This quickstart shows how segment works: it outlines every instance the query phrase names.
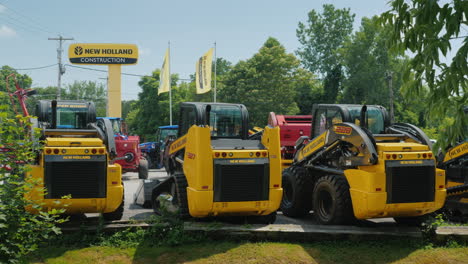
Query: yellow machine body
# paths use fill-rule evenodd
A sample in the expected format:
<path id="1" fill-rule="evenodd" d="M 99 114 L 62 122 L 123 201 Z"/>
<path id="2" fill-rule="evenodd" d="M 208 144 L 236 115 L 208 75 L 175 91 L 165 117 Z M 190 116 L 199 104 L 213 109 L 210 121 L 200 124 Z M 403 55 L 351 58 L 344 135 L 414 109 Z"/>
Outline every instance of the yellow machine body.
<path id="1" fill-rule="evenodd" d="M 350 186 L 350 193 L 355 217 L 359 219 L 377 218 L 384 217 L 408 217 L 424 215 L 435 211 L 441 208 L 444 204 L 446 196 L 445 173 L 443 170 L 434 168 L 435 172 L 434 195 L 434 201 L 430 202 L 404 203 L 388 203 L 388 194 L 387 177 L 385 163 L 389 161 L 402 164 L 400 165 L 421 164 L 429 160 L 435 161 L 428 146 L 415 143 L 377 143 L 377 148 L 379 155 L 379 161 L 376 165 L 366 166 L 361 166 L 356 169 L 349 169 L 344 171 L 345 176 Z"/>
<path id="2" fill-rule="evenodd" d="M 211 140 L 209 127 L 202 127 L 194 125 L 189 129 L 187 134 L 173 142 L 170 152 L 173 153 L 185 147 L 183 163 L 183 171 L 186 177 L 188 185 L 187 190 L 187 196 L 189 212 L 192 217 L 199 217 L 233 215 L 267 215 L 276 211 L 279 207 L 282 198 L 281 177 L 281 157 L 280 152 L 279 129 L 266 127 L 261 142 L 265 148 L 260 149 L 236 149 L 227 147 L 223 149 L 213 149 Z M 216 202 L 214 196 L 215 182 L 214 178 L 215 174 L 214 170 L 215 164 L 220 163 L 233 164 L 247 167 L 258 163 L 268 164 L 268 192 L 267 199 L 252 201 L 222 202 Z"/>
<path id="3" fill-rule="evenodd" d="M 54 138 L 50 137 L 45 139 L 45 144 L 43 149 L 39 156 L 39 163 L 31 166 L 29 173 L 31 177 L 28 177 L 36 187 L 28 193 L 28 198 L 40 202 L 44 210 L 59 209 L 65 208 L 67 214 L 92 213 L 106 213 L 115 211 L 121 205 L 124 190 L 121 178 L 121 167 L 117 164 L 109 164 L 109 156 L 101 139 L 95 138 Z M 102 184 L 100 197 L 90 198 L 77 198 L 72 196 L 67 198 L 57 197 L 50 197 L 56 190 L 52 189 L 48 189 L 51 185 L 47 183 L 47 170 L 51 168 L 51 163 L 64 162 L 64 164 L 75 166 L 80 166 L 80 162 L 85 162 L 91 160 L 106 171 L 101 171 L 104 175 L 100 183 L 94 181 L 94 184 Z M 74 179 L 70 179 L 69 185 L 75 185 L 69 188 L 80 188 L 80 181 L 79 177 L 82 176 L 84 181 L 91 181 L 86 175 L 81 175 L 63 171 L 62 173 L 54 172 L 48 177 L 59 177 L 63 179 L 62 183 L 66 184 L 67 177 L 74 177 Z M 93 182 L 88 182 L 87 186 L 93 185 Z M 66 195 L 66 190 L 61 190 Z M 46 192 L 44 194 L 44 188 L 46 188 Z M 61 188 L 67 188 L 62 185 Z M 28 210 L 33 211 L 30 207 Z"/>

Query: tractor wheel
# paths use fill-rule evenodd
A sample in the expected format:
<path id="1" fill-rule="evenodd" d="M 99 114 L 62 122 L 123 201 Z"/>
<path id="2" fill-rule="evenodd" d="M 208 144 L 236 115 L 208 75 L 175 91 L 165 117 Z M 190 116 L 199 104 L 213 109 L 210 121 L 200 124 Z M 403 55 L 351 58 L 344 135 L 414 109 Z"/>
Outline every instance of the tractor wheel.
<path id="1" fill-rule="evenodd" d="M 293 166 L 283 171 L 282 178 L 283 195 L 280 208 L 284 215 L 291 217 L 302 217 L 306 215 L 310 212 L 312 206 L 311 205 L 312 198 L 310 192 L 313 186 L 312 183 L 312 178 L 307 172 L 305 168 Z"/>
<path id="2" fill-rule="evenodd" d="M 162 215 L 165 211 L 176 214 L 179 218 L 184 219 L 188 218 L 190 216 L 189 214 L 186 189 L 187 187 L 187 182 L 183 173 L 176 173 L 173 177 L 173 179 L 167 189 L 157 194 L 153 194 L 152 200 L 153 211 L 158 215 Z"/>
<path id="3" fill-rule="evenodd" d="M 148 165 L 148 170 L 153 168 L 154 164 L 153 166 L 153 163 L 150 158 L 149 155 L 146 155 L 144 156 L 148 164 L 147 167 Z"/>
<path id="4" fill-rule="evenodd" d="M 148 167 L 149 165 L 147 160 L 145 159 L 140 159 L 140 161 L 138 169 L 138 175 L 139 179 L 148 179 L 148 171 L 149 171 Z"/>
<path id="5" fill-rule="evenodd" d="M 316 183 L 313 192 L 313 207 L 314 215 L 318 223 L 330 225 L 335 224 L 345 224 L 350 222 L 354 219 L 354 215 L 352 207 L 352 203 L 349 191 L 349 185 L 345 177 L 336 175 L 328 175 L 320 178 Z"/>
<path id="6" fill-rule="evenodd" d="M 122 201 L 118 208 L 115 211 L 107 213 L 103 213 L 102 215 L 104 219 L 104 220 L 108 221 L 112 221 L 121 220 L 122 216 L 123 216 L 124 206 L 124 202 L 125 198 L 123 197 L 122 196 Z"/>

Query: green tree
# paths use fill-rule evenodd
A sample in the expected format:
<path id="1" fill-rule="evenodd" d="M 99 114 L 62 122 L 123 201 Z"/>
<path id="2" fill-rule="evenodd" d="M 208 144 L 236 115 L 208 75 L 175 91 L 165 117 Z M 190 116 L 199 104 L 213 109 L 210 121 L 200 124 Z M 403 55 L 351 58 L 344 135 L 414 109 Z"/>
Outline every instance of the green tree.
<path id="1" fill-rule="evenodd" d="M 421 93 L 425 92 L 424 85 L 428 86 L 427 113 L 431 118 L 441 120 L 452 110 L 455 114 L 454 123 L 445 130 L 438 139 L 438 144 L 443 148 L 448 145 L 453 144 L 461 137 L 465 138 L 467 133 L 468 121 L 464 114 L 463 109 L 468 103 L 468 79 L 466 75 L 468 71 L 468 37 L 465 31 L 461 31 L 462 27 L 467 25 L 468 11 L 468 1 L 462 0 L 456 0 L 441 4 L 437 1 L 406 0 L 394 0 L 390 2 L 391 6 L 390 10 L 382 14 L 382 23 L 390 25 L 393 30 L 390 42 L 395 47 L 415 54 L 406 68 L 405 79 L 406 83 L 403 90 L 407 96 L 418 97 Z M 440 56 L 447 56 L 457 40 L 463 40 L 449 64 L 441 60 Z"/>
<path id="2" fill-rule="evenodd" d="M 320 103 L 324 101 L 324 90 L 322 85 L 320 81 L 309 71 L 305 69 L 299 68 L 296 73 L 294 79 L 294 85 L 296 90 L 296 94 L 295 101 L 297 103 L 299 110 L 298 114 L 303 115 L 310 115 L 311 113 L 313 104 Z"/>
<path id="3" fill-rule="evenodd" d="M 295 101 L 296 89 L 294 79 L 299 67 L 299 62 L 293 54 L 288 54 L 283 46 L 275 39 L 270 37 L 253 57 L 245 61 L 239 61 L 233 68 L 223 79 L 224 88 L 220 92 L 220 99 L 225 102 L 242 103 L 248 108 L 250 115 L 250 124 L 262 126 L 267 123 L 268 112 L 273 111 L 283 114 L 296 114 L 299 110 Z"/>
<path id="4" fill-rule="evenodd" d="M 66 86 L 66 93 L 62 97 L 63 99 L 74 100 L 80 100 L 91 101 L 95 103 L 96 107 L 96 112 L 97 116 L 106 116 L 107 95 L 106 88 L 103 84 L 97 82 L 91 81 L 76 81 Z"/>
<path id="5" fill-rule="evenodd" d="M 324 102 L 334 103 L 340 91 L 340 86 L 342 78 L 342 73 L 341 60 L 338 51 L 352 32 L 352 26 L 355 15 L 350 13 L 350 9 L 336 9 L 332 4 L 325 4 L 323 7 L 323 13 L 321 14 L 312 9 L 308 14 L 308 19 L 306 23 L 299 22 L 298 28 L 296 32 L 298 39 L 302 46 L 296 52 L 301 59 L 302 64 L 313 73 L 317 73 L 326 80 L 324 82 L 325 90 Z"/>
<path id="6" fill-rule="evenodd" d="M 127 116 L 127 121 L 129 125 L 129 131 L 142 137 L 144 141 L 154 140 L 156 131 L 159 126 L 169 125 L 170 121 L 169 112 L 169 93 L 156 94 L 159 86 L 159 68 L 153 72 L 152 75 L 143 77 L 139 82 L 139 86 L 143 89 L 139 94 L 139 98 L 137 108 L 129 112 Z M 177 124 L 179 105 L 180 102 L 185 101 L 189 98 L 189 89 L 183 82 L 181 86 L 176 86 L 179 78 L 177 74 L 171 74 L 173 124 Z"/>
<path id="7" fill-rule="evenodd" d="M 136 109 L 138 101 L 139 100 L 123 100 L 122 103 L 122 117 L 125 121 L 126 120 L 129 113 L 135 109 Z"/>

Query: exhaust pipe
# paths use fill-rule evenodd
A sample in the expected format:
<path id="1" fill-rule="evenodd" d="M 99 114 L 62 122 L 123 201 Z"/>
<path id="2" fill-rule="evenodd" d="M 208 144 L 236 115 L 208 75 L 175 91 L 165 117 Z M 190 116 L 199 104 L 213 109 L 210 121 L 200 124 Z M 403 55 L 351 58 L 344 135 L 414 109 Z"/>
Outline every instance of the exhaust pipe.
<path id="1" fill-rule="evenodd" d="M 51 127 L 52 129 L 56 129 L 57 127 L 57 102 L 56 100 L 52 100 L 51 105 L 52 107 L 51 111 L 52 109 L 52 122 Z"/>

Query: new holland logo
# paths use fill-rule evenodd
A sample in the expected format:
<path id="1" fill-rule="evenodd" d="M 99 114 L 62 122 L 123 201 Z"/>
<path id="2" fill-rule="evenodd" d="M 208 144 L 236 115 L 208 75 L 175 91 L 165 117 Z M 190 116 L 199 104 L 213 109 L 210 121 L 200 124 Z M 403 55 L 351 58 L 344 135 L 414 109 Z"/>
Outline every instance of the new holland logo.
<path id="1" fill-rule="evenodd" d="M 79 46 L 75 47 L 74 51 L 75 55 L 82 55 L 83 53 L 83 48 Z"/>

